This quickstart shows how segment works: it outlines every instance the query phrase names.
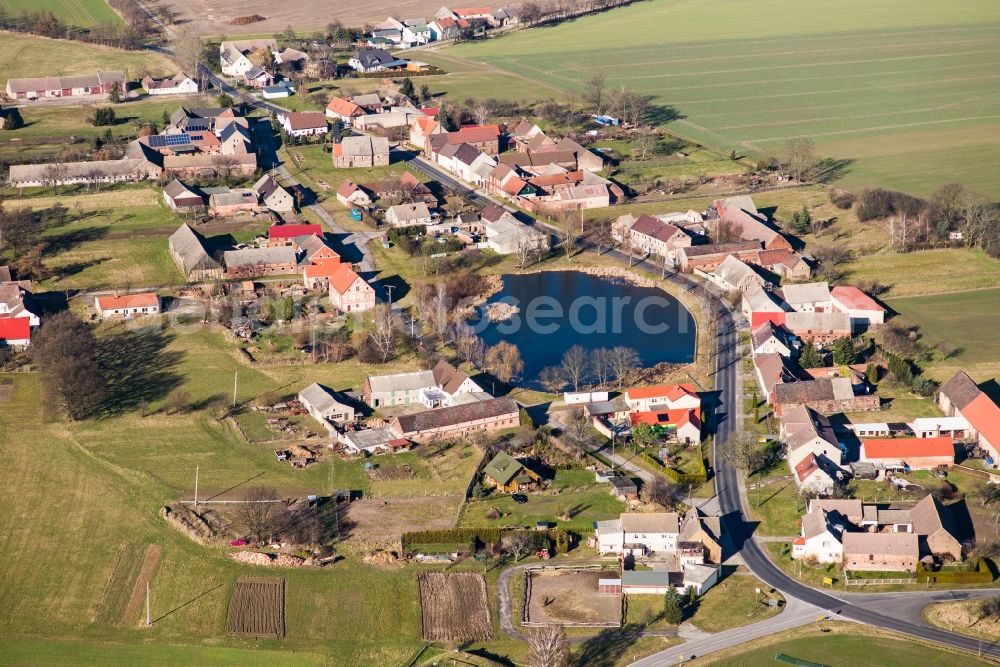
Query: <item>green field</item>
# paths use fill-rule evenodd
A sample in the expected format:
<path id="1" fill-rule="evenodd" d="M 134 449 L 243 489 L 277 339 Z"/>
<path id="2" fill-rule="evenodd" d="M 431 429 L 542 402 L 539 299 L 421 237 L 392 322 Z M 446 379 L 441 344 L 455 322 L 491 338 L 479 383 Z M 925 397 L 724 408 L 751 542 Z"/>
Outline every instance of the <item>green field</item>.
<path id="1" fill-rule="evenodd" d="M 5 84 L 8 78 L 85 74 L 100 70 L 127 70 L 130 78 L 140 78 L 143 72 L 162 75 L 176 73 L 176 66 L 165 57 L 151 52 L 139 51 L 128 51 L 73 41 L 60 40 L 16 33 L 0 32 L 0 60 L 3 64 L 1 77 Z"/>
<path id="2" fill-rule="evenodd" d="M 655 0 L 550 27 L 523 31 L 480 44 L 464 44 L 448 50 L 449 57 L 464 57 L 576 94 L 591 75 L 604 72 L 610 86 L 627 85 L 654 98 L 654 116 L 682 136 L 754 156 L 779 154 L 790 138 L 811 137 L 820 155 L 851 162 L 841 182 L 850 188 L 879 184 L 926 195 L 942 182 L 959 181 L 990 196 L 1000 195 L 1000 183 L 992 176 L 1000 162 L 1000 38 L 1000 5 L 990 0 L 944 3 L 927 0 L 888 0 L 877 3 L 853 0 L 837 3 L 803 3 L 792 0 L 743 1 Z"/>
<path id="3" fill-rule="evenodd" d="M 724 667 L 751 667 L 776 665 L 775 655 L 783 653 L 794 658 L 826 665 L 853 665 L 859 667 L 882 667 L 892 665 L 925 664 L 943 667 L 994 664 L 986 659 L 981 659 L 971 654 L 947 651 L 906 639 L 862 634 L 847 626 L 836 625 L 833 633 L 821 634 L 814 629 L 794 631 L 798 636 L 780 641 L 767 643 L 760 647 L 745 652 L 727 651 L 725 657 L 708 656 L 705 661 L 696 663 Z"/>
<path id="4" fill-rule="evenodd" d="M 89 27 L 99 23 L 121 23 L 121 18 L 109 5 L 105 0 L 0 0 L 0 6 L 11 14 L 19 14 L 23 12 L 31 12 L 50 11 L 59 19 L 68 25 L 82 27 Z"/>
<path id="5" fill-rule="evenodd" d="M 844 280 L 849 283 L 865 280 L 874 280 L 890 288 L 880 297 L 886 300 L 909 297 L 991 288 L 1000 285 L 1000 261 L 991 258 L 982 251 L 966 249 L 937 249 L 909 253 L 875 254 L 862 257 L 845 266 L 847 273 Z"/>

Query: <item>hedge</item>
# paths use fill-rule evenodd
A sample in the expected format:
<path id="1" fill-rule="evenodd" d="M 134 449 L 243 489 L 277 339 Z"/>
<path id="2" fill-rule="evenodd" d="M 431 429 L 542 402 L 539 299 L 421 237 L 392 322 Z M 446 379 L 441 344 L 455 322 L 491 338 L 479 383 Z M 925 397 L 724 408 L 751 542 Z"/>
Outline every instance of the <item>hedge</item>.
<path id="1" fill-rule="evenodd" d="M 403 533 L 401 540 L 403 550 L 407 551 L 412 544 L 438 544 L 469 543 L 474 537 L 486 544 L 500 542 L 503 533 L 499 527 L 467 527 L 439 530 L 417 531 Z"/>
<path id="2" fill-rule="evenodd" d="M 968 571 L 942 571 L 932 572 L 927 570 L 923 563 L 918 563 L 917 572 L 917 583 L 942 583 L 965 584 L 992 583 L 993 579 L 993 572 L 985 559 L 979 559 L 974 568 Z"/>

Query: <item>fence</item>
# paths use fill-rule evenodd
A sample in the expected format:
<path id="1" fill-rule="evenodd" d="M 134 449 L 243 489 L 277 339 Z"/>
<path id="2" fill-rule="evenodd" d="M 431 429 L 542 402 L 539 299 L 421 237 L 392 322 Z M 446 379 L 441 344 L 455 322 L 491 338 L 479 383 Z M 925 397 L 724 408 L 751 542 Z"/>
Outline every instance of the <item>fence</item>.
<path id="1" fill-rule="evenodd" d="M 918 582 L 916 577 L 910 578 L 898 578 L 876 579 L 853 579 L 845 578 L 845 586 L 857 586 L 880 585 L 907 584 L 913 584 Z"/>
<path id="2" fill-rule="evenodd" d="M 525 580 L 524 595 L 522 603 L 521 625 L 525 627 L 544 627 L 550 625 L 550 623 L 535 622 L 530 620 L 529 607 L 531 592 L 531 572 L 546 570 L 599 571 L 605 569 L 601 564 L 593 565 L 580 565 L 574 566 L 568 565 L 541 566 L 525 568 L 524 572 Z M 567 627 L 594 628 L 616 628 L 621 627 L 621 622 L 584 622 L 561 622 L 560 625 Z"/>

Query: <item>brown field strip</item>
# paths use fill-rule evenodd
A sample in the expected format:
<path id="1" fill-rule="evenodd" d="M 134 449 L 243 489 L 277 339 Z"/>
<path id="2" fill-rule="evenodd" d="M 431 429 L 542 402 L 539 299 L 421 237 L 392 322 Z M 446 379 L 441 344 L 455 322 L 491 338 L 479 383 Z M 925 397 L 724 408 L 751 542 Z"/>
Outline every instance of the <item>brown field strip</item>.
<path id="1" fill-rule="evenodd" d="M 228 633 L 259 637 L 283 637 L 285 633 L 284 605 L 285 601 L 285 581 L 280 578 L 240 578 L 235 583 L 228 611 L 227 624 Z"/>
<path id="2" fill-rule="evenodd" d="M 127 605 L 122 616 L 122 625 L 135 625 L 138 621 L 144 603 L 147 583 L 151 581 L 162 554 L 162 548 L 156 544 L 150 544 L 145 552 L 141 568 L 135 582 Z"/>

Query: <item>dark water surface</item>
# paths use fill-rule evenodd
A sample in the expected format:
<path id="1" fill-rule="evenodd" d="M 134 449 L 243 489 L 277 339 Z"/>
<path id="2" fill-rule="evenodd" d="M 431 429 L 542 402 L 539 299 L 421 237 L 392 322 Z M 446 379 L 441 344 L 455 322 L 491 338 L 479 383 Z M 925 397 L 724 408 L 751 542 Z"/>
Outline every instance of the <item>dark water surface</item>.
<path id="1" fill-rule="evenodd" d="M 503 276 L 503 289 L 487 303 L 506 302 L 520 307 L 518 315 L 506 322 L 489 322 L 484 318 L 474 323 L 487 347 L 505 339 L 518 348 L 525 366 L 520 385 L 539 389 L 538 376 L 543 368 L 560 365 L 563 352 L 575 344 L 588 351 L 619 346 L 631 347 L 637 352 L 644 366 L 651 366 L 661 362 L 686 363 L 693 361 L 696 339 L 696 325 L 690 313 L 672 296 L 658 288 L 640 287 L 620 279 L 609 279 L 575 271 L 553 271 Z"/>

